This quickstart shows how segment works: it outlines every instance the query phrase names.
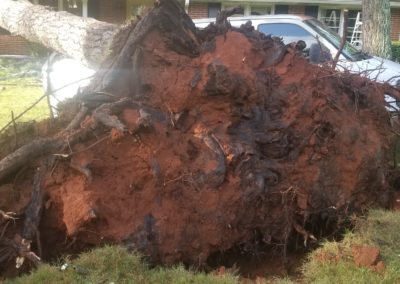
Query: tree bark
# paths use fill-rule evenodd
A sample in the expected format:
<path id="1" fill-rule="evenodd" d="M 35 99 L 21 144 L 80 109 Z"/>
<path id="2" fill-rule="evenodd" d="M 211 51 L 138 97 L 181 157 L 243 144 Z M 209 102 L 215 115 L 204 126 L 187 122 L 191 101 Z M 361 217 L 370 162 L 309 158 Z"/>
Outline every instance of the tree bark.
<path id="1" fill-rule="evenodd" d="M 40 43 L 47 47 L 80 61 L 86 65 L 95 68 L 101 63 L 108 54 L 112 40 L 117 30 L 116 25 L 95 20 L 95 19 L 79 17 L 66 12 L 55 12 L 46 7 L 39 5 L 34 5 L 26 1 L 0 0 L 0 26 L 14 34 L 19 35 L 30 41 Z"/>
<path id="2" fill-rule="evenodd" d="M 362 1 L 363 41 L 363 48 L 366 52 L 385 58 L 391 58 L 391 42 L 390 38 L 391 28 L 391 19 L 390 0 L 364 0 Z"/>

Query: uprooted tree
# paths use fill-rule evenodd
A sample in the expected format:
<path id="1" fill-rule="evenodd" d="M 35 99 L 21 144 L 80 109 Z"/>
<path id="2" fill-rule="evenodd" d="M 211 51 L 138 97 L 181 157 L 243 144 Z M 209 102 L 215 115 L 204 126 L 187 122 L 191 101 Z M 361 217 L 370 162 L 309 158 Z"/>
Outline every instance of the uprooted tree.
<path id="1" fill-rule="evenodd" d="M 181 261 L 203 265 L 211 254 L 236 247 L 255 253 L 263 244 L 280 244 L 284 248 L 297 235 L 303 236 L 305 245 L 318 232 L 333 232 L 351 213 L 360 212 L 374 205 L 389 206 L 391 201 L 393 160 L 392 142 L 396 131 L 391 124 L 391 117 L 385 108 L 384 93 L 398 96 L 398 90 L 345 72 L 339 74 L 331 68 L 311 65 L 291 46 L 285 46 L 279 39 L 262 35 L 247 24 L 239 28 L 231 28 L 226 18 L 233 10 L 221 13 L 216 23 L 201 31 L 197 29 L 177 1 L 158 0 L 154 8 L 140 20 L 123 27 L 115 34 L 108 59 L 103 62 L 91 85 L 72 102 L 81 106 L 74 119 L 57 135 L 40 139 L 24 146 L 0 160 L 0 195 L 2 214 L 0 242 L 2 254 L 0 261 L 13 263 L 16 256 L 20 265 L 25 257 L 36 263 L 42 257 L 113 241 L 143 252 L 153 261 L 167 263 Z"/>

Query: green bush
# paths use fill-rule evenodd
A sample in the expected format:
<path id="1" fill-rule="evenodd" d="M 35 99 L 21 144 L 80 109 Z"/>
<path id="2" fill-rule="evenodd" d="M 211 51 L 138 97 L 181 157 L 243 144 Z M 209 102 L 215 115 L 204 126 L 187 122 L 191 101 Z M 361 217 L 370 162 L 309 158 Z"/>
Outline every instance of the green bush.
<path id="1" fill-rule="evenodd" d="M 392 43 L 392 57 L 393 61 L 395 61 L 400 62 L 400 41 L 395 41 L 393 42 Z"/>
<path id="2" fill-rule="evenodd" d="M 37 43 L 32 43 L 32 41 L 29 45 L 29 51 L 28 51 L 31 56 L 38 58 L 46 58 L 52 51 L 41 44 Z"/>

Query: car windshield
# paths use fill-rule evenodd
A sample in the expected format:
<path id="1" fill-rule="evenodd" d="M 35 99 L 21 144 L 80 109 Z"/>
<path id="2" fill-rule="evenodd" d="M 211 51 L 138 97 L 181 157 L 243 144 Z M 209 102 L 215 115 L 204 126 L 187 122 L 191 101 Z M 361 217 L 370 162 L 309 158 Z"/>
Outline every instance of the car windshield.
<path id="1" fill-rule="evenodd" d="M 341 42 L 341 37 L 336 33 L 319 21 L 314 19 L 304 21 L 307 25 L 314 29 L 317 33 L 327 40 L 338 49 L 339 49 Z M 350 43 L 346 41 L 345 45 L 342 52 L 345 57 L 353 61 L 358 61 L 370 58 L 372 57 L 364 52 L 360 51 Z"/>

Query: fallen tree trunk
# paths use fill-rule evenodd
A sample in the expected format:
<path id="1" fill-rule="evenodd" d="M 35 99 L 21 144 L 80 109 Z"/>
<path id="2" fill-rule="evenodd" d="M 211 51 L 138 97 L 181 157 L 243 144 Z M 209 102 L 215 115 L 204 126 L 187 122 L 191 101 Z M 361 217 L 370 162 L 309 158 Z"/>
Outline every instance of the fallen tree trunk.
<path id="1" fill-rule="evenodd" d="M 114 38 L 113 51 L 82 96 L 75 98 L 85 105 L 78 118 L 68 130 L 72 133 L 95 133 L 70 140 L 70 149 L 64 144 L 49 153 L 61 158 L 49 172 L 43 190 L 48 194 L 41 225 L 47 228 L 41 235 L 43 240 L 56 232 L 61 232 L 73 240 L 73 244 L 96 245 L 105 242 L 117 242 L 145 253 L 151 260 L 166 263 L 183 262 L 204 264 L 211 254 L 237 246 L 244 251 L 256 253 L 263 245 L 276 244 L 285 245 L 298 234 L 306 241 L 315 239 L 320 231 L 334 230 L 339 223 L 355 212 L 360 212 L 374 205 L 388 206 L 392 188 L 387 179 L 392 158 L 391 148 L 393 133 L 384 104 L 383 96 L 389 88 L 361 77 L 311 65 L 293 49 L 284 45 L 279 39 L 264 36 L 247 25 L 239 29 L 231 28 L 226 20 L 219 18 L 219 23 L 199 32 L 177 1 L 158 0 L 158 5 L 139 22 L 126 27 Z M 56 243 L 57 249 L 65 244 Z M 395 96 L 399 91 L 391 90 Z"/>
<path id="2" fill-rule="evenodd" d="M 84 18 L 76 16 L 66 12 L 55 12 L 44 6 L 40 5 L 33 5 L 28 1 L 0 0 L 0 27 L 5 29 L 16 35 L 20 35 L 30 41 L 40 43 L 49 48 L 80 61 L 88 66 L 96 68 L 107 57 L 112 40 L 117 30 L 117 26 L 109 23 L 101 22 L 91 18 Z"/>

